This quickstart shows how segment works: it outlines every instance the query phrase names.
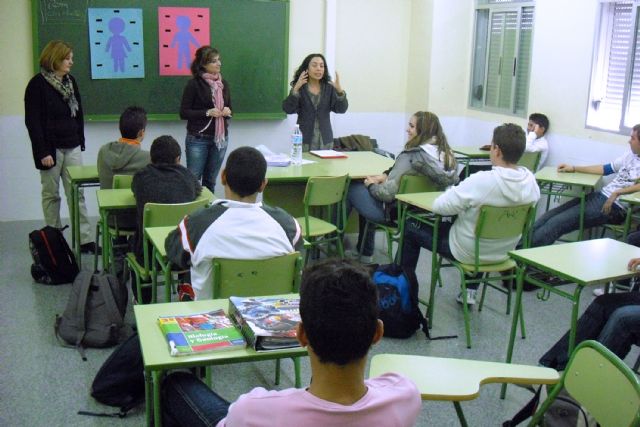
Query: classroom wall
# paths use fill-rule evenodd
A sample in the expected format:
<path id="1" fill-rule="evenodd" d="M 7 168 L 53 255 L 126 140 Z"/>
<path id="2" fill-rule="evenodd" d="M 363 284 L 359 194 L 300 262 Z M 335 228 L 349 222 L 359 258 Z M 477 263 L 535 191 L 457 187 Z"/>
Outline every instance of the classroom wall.
<path id="1" fill-rule="evenodd" d="M 452 145 L 484 144 L 490 140 L 492 128 L 503 122 L 526 123 L 524 118 L 476 111 L 467 108 L 473 26 L 473 1 L 414 0 L 291 0 L 289 63 L 290 77 L 307 53 L 332 49 L 336 62 L 329 65 L 330 71 L 338 70 L 351 105 L 347 114 L 333 116 L 334 133 L 338 136 L 359 133 L 375 136 L 383 148 L 398 153 L 404 142 L 407 116 L 417 110 L 428 109 L 438 114 Z M 592 54 L 593 32 L 598 2 L 537 0 L 529 104 L 529 110 L 545 112 L 551 119 L 549 165 L 567 161 L 580 164 L 602 163 L 627 149 L 627 136 L 587 129 L 584 125 Z M 32 74 L 30 1 L 0 2 L 0 52 L 5 60 L 0 65 L 0 142 L 2 149 L 0 160 L 0 221 L 41 218 L 39 176 L 33 165 L 28 137 L 24 124 L 22 99 L 25 86 Z M 264 144 L 279 152 L 286 152 L 295 115 L 281 121 L 233 121 L 230 131 L 231 146 Z M 94 163 L 99 146 L 120 136 L 114 123 L 88 123 L 86 127 L 87 147 L 84 157 L 86 164 Z M 185 133 L 183 121 L 170 122 L 151 122 L 144 145 L 148 146 L 155 137 L 170 133 L 182 143 Z M 335 30 L 335 46 L 325 46 L 325 29 L 328 21 Z M 94 192 L 90 190 L 86 194 L 90 215 L 97 215 Z M 333 16 L 327 16 L 327 1 L 334 4 Z M 68 214 L 63 202 L 63 217 Z M 226 76 L 232 86 L 233 76 Z"/>

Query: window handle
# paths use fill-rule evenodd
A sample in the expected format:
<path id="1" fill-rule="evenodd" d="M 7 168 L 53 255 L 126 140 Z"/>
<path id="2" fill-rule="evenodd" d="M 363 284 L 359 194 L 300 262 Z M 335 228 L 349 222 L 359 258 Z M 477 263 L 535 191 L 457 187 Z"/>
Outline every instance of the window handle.
<path id="1" fill-rule="evenodd" d="M 498 75 L 501 75 L 502 63 L 502 59 L 504 58 L 500 57 L 499 62 Z"/>
<path id="2" fill-rule="evenodd" d="M 514 76 L 514 78 L 516 74 L 517 58 L 514 57 L 513 62 L 513 69 L 512 76 Z"/>

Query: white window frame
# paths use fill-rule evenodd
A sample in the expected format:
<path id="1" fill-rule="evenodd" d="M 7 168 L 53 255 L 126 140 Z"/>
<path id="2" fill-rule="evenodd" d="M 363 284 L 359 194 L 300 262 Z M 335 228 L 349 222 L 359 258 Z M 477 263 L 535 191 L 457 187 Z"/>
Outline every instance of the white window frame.
<path id="1" fill-rule="evenodd" d="M 640 10 L 640 0 L 600 0 L 600 10 L 597 18 L 592 63 L 591 77 L 585 125 L 588 128 L 628 135 L 635 123 L 640 123 L 640 117 L 637 118 L 633 124 L 625 123 L 627 117 L 631 115 L 629 109 L 631 100 L 633 69 L 636 51 L 640 46 L 639 26 Z M 631 3 L 632 10 L 631 17 L 632 27 L 626 61 L 624 83 L 619 117 L 612 115 L 608 119 L 603 112 L 598 114 L 602 101 L 606 95 L 609 70 L 609 59 L 612 43 L 614 24 L 614 11 L 616 3 Z M 636 72 L 636 79 L 640 78 Z M 639 97 L 636 102 L 640 101 Z"/>
<path id="2" fill-rule="evenodd" d="M 469 86 L 469 96 L 468 105 L 470 109 L 522 117 L 526 117 L 528 104 L 528 89 L 531 72 L 531 47 L 528 61 L 529 69 L 525 77 L 526 81 L 522 82 L 527 91 L 522 105 L 519 110 L 516 102 L 518 83 L 518 73 L 521 61 L 516 61 L 515 68 L 512 63 L 505 66 L 512 68 L 513 77 L 510 94 L 510 104 L 507 108 L 487 105 L 487 89 L 489 62 L 492 14 L 506 12 L 517 12 L 517 30 L 515 45 L 514 57 L 519 59 L 523 11 L 525 7 L 533 8 L 534 20 L 531 37 L 533 42 L 533 33 L 535 26 L 535 1 L 529 0 L 476 0 L 474 23 L 472 56 L 471 63 L 471 76 Z M 475 40 L 478 34 L 478 15 L 479 11 L 488 11 L 486 39 L 482 41 Z M 482 60 L 476 58 L 476 54 L 480 51 L 479 45 L 484 45 L 484 70 L 476 70 L 476 63 Z M 477 87 L 478 85 L 474 78 L 480 72 L 482 79 L 481 89 L 482 98 L 478 100 L 477 96 L 480 91 Z M 503 68 L 505 64 L 501 63 Z"/>

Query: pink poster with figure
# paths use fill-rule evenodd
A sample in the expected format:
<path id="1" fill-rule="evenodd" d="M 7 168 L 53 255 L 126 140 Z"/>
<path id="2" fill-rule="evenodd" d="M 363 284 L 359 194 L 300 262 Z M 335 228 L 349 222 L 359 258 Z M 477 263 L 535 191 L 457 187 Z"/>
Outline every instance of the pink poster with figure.
<path id="1" fill-rule="evenodd" d="M 210 17 L 208 8 L 168 7 L 158 7 L 159 53 L 159 72 L 160 76 L 190 75 L 190 66 L 197 48 L 201 46 L 210 44 Z"/>

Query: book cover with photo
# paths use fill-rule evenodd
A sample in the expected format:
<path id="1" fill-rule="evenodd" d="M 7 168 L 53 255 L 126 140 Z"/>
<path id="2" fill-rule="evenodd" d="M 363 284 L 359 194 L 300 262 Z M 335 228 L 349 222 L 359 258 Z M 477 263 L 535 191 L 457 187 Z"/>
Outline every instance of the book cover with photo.
<path id="1" fill-rule="evenodd" d="M 299 307 L 299 297 L 288 298 L 278 297 L 229 297 L 230 305 L 229 309 L 230 317 L 237 323 L 250 346 L 259 351 L 264 351 L 295 347 L 299 346 L 296 336 L 296 326 L 300 322 Z"/>
<path id="2" fill-rule="evenodd" d="M 225 313 L 223 309 L 190 315 L 158 317 L 159 326 L 166 338 L 171 356 L 178 356 L 241 348 L 246 345 L 243 335 Z"/>

